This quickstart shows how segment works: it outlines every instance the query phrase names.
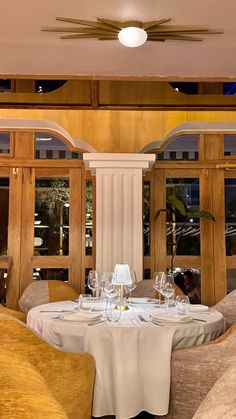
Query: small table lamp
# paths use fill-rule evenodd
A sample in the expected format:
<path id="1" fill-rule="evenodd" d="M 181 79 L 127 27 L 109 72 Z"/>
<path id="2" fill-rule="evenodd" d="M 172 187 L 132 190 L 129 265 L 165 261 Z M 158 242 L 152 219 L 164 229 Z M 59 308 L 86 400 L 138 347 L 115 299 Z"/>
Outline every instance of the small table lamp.
<path id="1" fill-rule="evenodd" d="M 112 280 L 112 284 L 119 286 L 120 286 L 120 303 L 116 307 L 117 310 L 124 311 L 129 309 L 130 308 L 124 305 L 123 304 L 123 287 L 126 285 L 130 285 L 132 284 L 132 280 L 130 271 L 129 266 L 128 264 L 123 263 L 121 264 L 116 264 L 115 267 L 113 276 Z"/>

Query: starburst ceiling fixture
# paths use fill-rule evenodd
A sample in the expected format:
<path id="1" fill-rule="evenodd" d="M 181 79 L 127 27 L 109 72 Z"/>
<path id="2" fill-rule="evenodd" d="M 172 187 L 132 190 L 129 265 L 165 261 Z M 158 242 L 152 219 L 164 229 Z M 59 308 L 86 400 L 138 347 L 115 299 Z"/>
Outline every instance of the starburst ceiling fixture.
<path id="1" fill-rule="evenodd" d="M 66 33 L 71 33 L 59 36 L 62 39 L 76 39 L 95 38 L 99 40 L 118 40 L 127 47 L 137 47 L 142 45 L 147 41 L 163 42 L 167 40 L 186 41 L 202 41 L 203 39 L 200 35 L 218 34 L 222 34 L 223 30 L 213 30 L 205 26 L 167 25 L 165 24 L 171 21 L 171 18 L 165 18 L 146 22 L 134 21 L 128 21 L 124 22 L 99 18 L 95 21 L 84 20 L 60 17 L 57 17 L 56 20 L 74 24 L 81 26 L 65 27 L 42 27 L 43 31 Z"/>

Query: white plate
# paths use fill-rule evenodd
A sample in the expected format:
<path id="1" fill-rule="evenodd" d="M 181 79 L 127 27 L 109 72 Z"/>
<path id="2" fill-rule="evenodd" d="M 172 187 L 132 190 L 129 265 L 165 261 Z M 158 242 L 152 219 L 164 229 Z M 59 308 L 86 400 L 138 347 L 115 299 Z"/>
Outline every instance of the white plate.
<path id="1" fill-rule="evenodd" d="M 133 304 L 154 304 L 159 302 L 155 299 L 147 298 L 129 298 L 128 301 L 128 303 Z"/>
<path id="2" fill-rule="evenodd" d="M 69 321 L 73 321 L 85 323 L 95 322 L 101 319 L 102 315 L 102 314 L 96 314 L 91 313 L 91 317 L 90 315 L 83 316 L 85 317 L 81 316 L 80 316 L 76 314 L 60 316 L 61 321 L 62 320 Z"/>

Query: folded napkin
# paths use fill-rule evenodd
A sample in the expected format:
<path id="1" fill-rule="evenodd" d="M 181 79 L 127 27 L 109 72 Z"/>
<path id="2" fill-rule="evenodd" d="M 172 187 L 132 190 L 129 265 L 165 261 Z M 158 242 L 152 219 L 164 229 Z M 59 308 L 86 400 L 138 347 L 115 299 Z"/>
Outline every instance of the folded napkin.
<path id="1" fill-rule="evenodd" d="M 194 304 L 190 305 L 190 312 L 193 313 L 200 312 L 204 312 L 209 310 L 209 307 L 205 305 L 197 304 Z"/>
<path id="2" fill-rule="evenodd" d="M 66 315 L 60 318 L 64 320 L 82 322 L 92 322 L 101 319 L 102 315 L 102 314 L 95 313 L 89 312 L 77 312 L 77 313 Z"/>
<path id="3" fill-rule="evenodd" d="M 189 316 L 181 315 L 175 314 L 177 315 L 158 315 L 156 314 L 151 316 L 153 321 L 163 322 L 178 323 L 186 323 L 191 321 L 193 319 Z"/>

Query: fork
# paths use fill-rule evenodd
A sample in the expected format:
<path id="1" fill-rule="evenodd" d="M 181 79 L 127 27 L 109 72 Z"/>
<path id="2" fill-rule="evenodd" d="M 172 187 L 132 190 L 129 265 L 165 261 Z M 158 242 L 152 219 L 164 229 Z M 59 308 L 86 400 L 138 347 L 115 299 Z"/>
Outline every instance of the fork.
<path id="1" fill-rule="evenodd" d="M 138 317 L 140 321 L 144 322 L 148 322 L 148 320 L 147 320 L 140 314 L 138 314 Z"/>

